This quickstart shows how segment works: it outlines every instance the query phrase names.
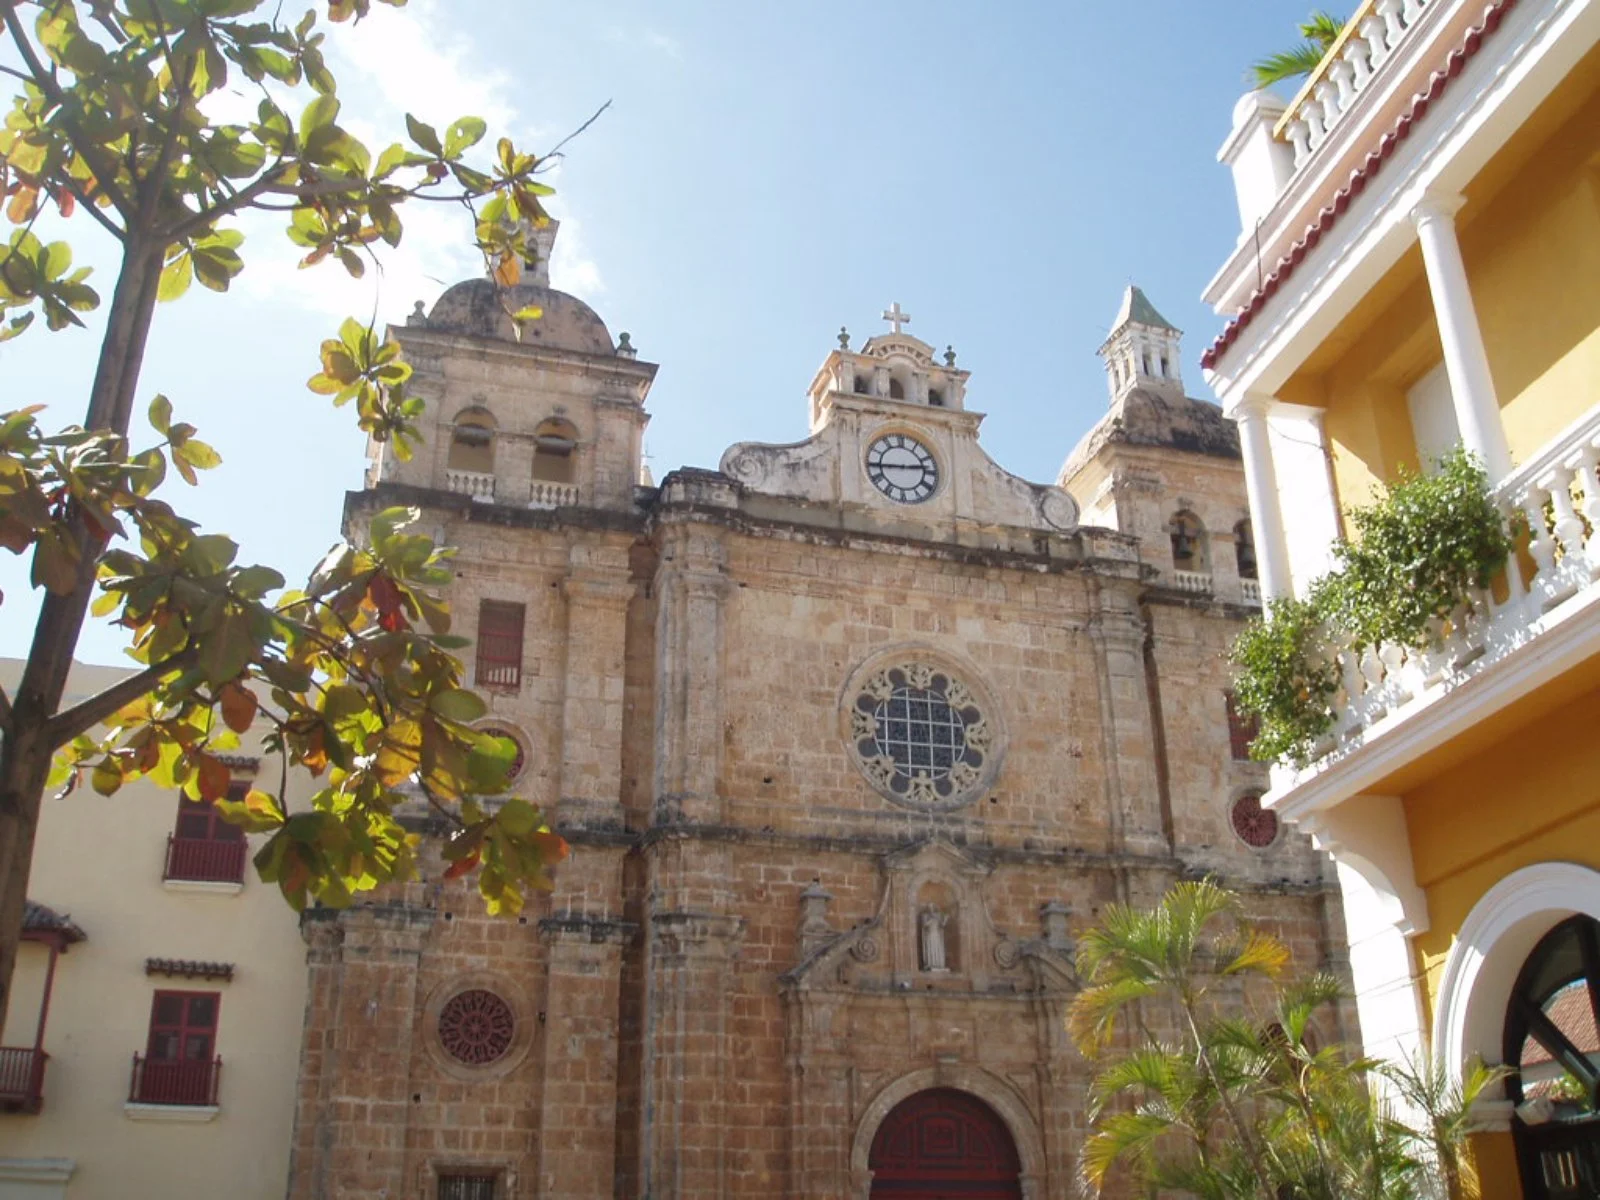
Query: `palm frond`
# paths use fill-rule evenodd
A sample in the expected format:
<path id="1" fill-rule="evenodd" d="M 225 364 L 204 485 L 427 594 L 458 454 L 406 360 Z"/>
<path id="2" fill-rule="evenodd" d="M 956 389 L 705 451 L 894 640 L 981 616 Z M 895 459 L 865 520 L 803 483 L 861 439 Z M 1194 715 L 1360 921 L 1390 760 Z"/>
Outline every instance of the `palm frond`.
<path id="1" fill-rule="evenodd" d="M 1299 27 L 1299 32 L 1304 41 L 1288 50 L 1271 55 L 1252 64 L 1246 78 L 1257 88 L 1269 87 L 1278 83 L 1307 76 L 1314 71 L 1343 32 L 1346 21 L 1322 10 L 1316 10 Z"/>

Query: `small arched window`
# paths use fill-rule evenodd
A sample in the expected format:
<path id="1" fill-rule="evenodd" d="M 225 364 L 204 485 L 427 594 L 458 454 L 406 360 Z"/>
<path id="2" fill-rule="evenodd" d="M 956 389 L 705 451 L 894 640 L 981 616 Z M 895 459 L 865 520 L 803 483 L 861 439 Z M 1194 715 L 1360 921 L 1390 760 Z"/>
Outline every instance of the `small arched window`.
<path id="1" fill-rule="evenodd" d="M 560 418 L 550 418 L 541 423 L 535 431 L 535 448 L 531 475 L 535 481 L 570 483 L 575 479 L 575 453 L 577 442 L 577 430 L 570 422 Z"/>
<path id="2" fill-rule="evenodd" d="M 494 418 L 485 408 L 471 408 L 458 415 L 452 430 L 446 465 L 451 470 L 490 474 L 494 472 L 494 444 L 496 425 Z"/>
<path id="3" fill-rule="evenodd" d="M 1234 528 L 1235 549 L 1238 577 L 1244 580 L 1256 580 L 1259 576 L 1251 521 L 1242 519 Z"/>
<path id="4" fill-rule="evenodd" d="M 1174 568 L 1180 571 L 1202 573 L 1210 572 L 1207 542 L 1204 526 L 1196 515 L 1187 511 L 1180 511 L 1173 516 L 1169 524 L 1169 533 Z"/>
<path id="5" fill-rule="evenodd" d="M 901 381 L 897 378 L 891 377 L 889 384 L 889 398 L 894 399 L 901 400 L 905 399 L 905 390 Z"/>
<path id="6" fill-rule="evenodd" d="M 858 374 L 854 376 L 853 385 L 853 390 L 855 394 L 864 395 L 870 394 L 869 380 L 864 376 Z"/>
<path id="7" fill-rule="evenodd" d="M 928 403 L 930 407 L 937 407 L 941 408 L 945 406 L 944 396 L 941 390 L 930 388 L 928 395 Z"/>

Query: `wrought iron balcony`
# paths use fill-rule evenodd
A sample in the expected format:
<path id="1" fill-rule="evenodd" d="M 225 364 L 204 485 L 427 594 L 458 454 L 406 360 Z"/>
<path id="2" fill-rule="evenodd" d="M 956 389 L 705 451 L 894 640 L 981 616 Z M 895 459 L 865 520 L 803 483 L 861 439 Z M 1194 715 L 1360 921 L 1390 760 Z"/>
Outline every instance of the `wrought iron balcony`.
<path id="1" fill-rule="evenodd" d="M 185 838 L 169 835 L 164 879 L 192 882 L 243 883 L 247 843 L 242 837 L 236 840 Z"/>
<path id="2" fill-rule="evenodd" d="M 216 1107 L 218 1100 L 218 1089 L 222 1062 L 221 1058 L 192 1060 L 154 1060 L 134 1054 L 129 1103 L 191 1107 Z"/>

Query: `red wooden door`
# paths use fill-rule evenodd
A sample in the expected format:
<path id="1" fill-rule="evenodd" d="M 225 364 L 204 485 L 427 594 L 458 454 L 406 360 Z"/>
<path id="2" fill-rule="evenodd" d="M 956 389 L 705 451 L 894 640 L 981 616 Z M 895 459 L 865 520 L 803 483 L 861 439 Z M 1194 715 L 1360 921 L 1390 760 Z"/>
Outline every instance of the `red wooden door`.
<path id="1" fill-rule="evenodd" d="M 869 1156 L 873 1197 L 900 1200 L 1020 1200 L 1019 1161 L 1015 1143 L 1003 1122 L 986 1104 L 967 1093 L 952 1089 L 932 1089 L 913 1095 L 895 1107 L 878 1127 Z"/>

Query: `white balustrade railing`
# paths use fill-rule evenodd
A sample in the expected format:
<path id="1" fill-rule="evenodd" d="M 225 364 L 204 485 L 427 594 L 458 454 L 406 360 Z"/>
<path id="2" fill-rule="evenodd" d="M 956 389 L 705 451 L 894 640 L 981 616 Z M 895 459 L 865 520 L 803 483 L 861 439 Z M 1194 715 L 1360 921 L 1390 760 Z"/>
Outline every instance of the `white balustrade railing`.
<path id="1" fill-rule="evenodd" d="M 542 481 L 532 481 L 528 507 L 536 509 L 552 509 L 577 505 L 579 497 L 579 489 L 577 484 Z"/>
<path id="2" fill-rule="evenodd" d="M 475 500 L 486 502 L 493 502 L 495 492 L 495 476 L 491 473 L 446 468 L 446 485 L 449 491 L 466 495 Z"/>
<path id="3" fill-rule="evenodd" d="M 1323 143 L 1425 11 L 1443 0 L 1365 0 L 1346 24 L 1343 31 L 1274 128 L 1275 135 L 1294 146 L 1294 165 L 1298 168 Z"/>
<path id="4" fill-rule="evenodd" d="M 1240 580 L 1241 588 L 1241 597 L 1243 602 L 1248 605 L 1260 606 L 1262 602 L 1262 594 L 1259 581 L 1255 579 L 1242 579 Z"/>
<path id="5" fill-rule="evenodd" d="M 1210 573 L 1179 570 L 1174 570 L 1172 574 L 1173 586 L 1179 590 L 1192 593 L 1210 595 L 1213 590 L 1213 579 Z"/>
<path id="6" fill-rule="evenodd" d="M 1334 700 L 1335 727 L 1321 749 L 1325 755 L 1384 720 L 1403 717 L 1407 709 L 1440 690 L 1452 688 L 1537 639 L 1565 604 L 1585 604 L 1600 598 L 1600 411 L 1597 407 L 1495 487 L 1495 496 L 1513 532 L 1527 529 L 1526 556 L 1514 553 L 1499 585 L 1476 594 L 1449 618 L 1436 622 L 1429 645 L 1424 650 L 1387 644 L 1337 652 L 1341 686 Z"/>

